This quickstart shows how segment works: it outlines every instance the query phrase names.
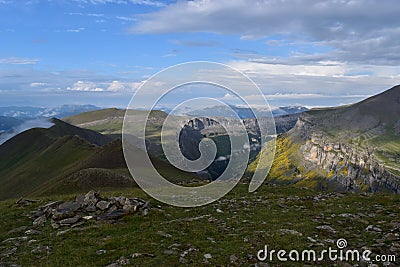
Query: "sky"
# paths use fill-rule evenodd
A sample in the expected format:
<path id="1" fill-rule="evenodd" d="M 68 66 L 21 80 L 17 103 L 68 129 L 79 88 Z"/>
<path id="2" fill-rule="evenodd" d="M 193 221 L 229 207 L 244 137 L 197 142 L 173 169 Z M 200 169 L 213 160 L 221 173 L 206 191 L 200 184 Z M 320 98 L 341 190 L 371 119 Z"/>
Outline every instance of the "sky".
<path id="1" fill-rule="evenodd" d="M 301 105 L 310 107 L 342 105 L 355 102 L 388 89 L 400 83 L 400 6 L 396 0 L 336 0 L 330 1 L 266 0 L 262 1 L 224 0 L 165 1 L 149 0 L 0 0 L 0 106 L 29 106 L 52 107 L 64 104 L 91 104 L 103 107 L 126 107 L 134 93 L 148 77 L 169 66 L 190 61 L 211 61 L 226 64 L 244 73 L 254 80 L 272 106 Z"/>

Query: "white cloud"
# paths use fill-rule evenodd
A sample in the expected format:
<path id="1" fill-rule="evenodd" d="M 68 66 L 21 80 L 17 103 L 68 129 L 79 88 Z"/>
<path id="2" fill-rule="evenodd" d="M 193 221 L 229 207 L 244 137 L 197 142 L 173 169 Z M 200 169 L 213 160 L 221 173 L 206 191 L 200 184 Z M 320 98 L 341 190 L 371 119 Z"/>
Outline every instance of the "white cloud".
<path id="1" fill-rule="evenodd" d="M 74 1 L 80 4 L 125 4 L 144 5 L 150 6 L 161 7 L 165 6 L 165 4 L 164 3 L 160 1 L 146 0 L 76 0 Z"/>
<path id="2" fill-rule="evenodd" d="M 264 74 L 273 75 L 292 75 L 315 76 L 337 76 L 345 74 L 345 66 L 340 63 L 336 64 L 314 65 L 296 65 L 274 64 L 262 63 L 246 61 L 241 61 L 238 60 L 234 61 L 228 62 L 228 65 L 232 67 L 248 74 L 256 74 L 260 75 Z"/>
<path id="3" fill-rule="evenodd" d="M 130 22 L 138 20 L 136 18 L 123 16 L 116 16 L 115 18 L 119 20 Z"/>
<path id="4" fill-rule="evenodd" d="M 78 82 L 74 83 L 72 87 L 67 87 L 67 90 L 76 91 L 90 91 L 97 92 L 104 91 L 104 89 L 100 87 L 98 87 L 96 83 L 92 82 L 82 81 L 76 81 Z"/>
<path id="5" fill-rule="evenodd" d="M 39 61 L 38 59 L 22 58 L 14 57 L 10 57 L 8 58 L 0 58 L 0 64 L 7 64 L 24 65 L 33 65 L 38 63 Z"/>
<path id="6" fill-rule="evenodd" d="M 48 85 L 46 84 L 48 83 L 38 82 L 32 82 L 31 84 L 30 82 L 30 87 L 40 87 Z"/>
<path id="7" fill-rule="evenodd" d="M 168 53 L 161 56 L 164 58 L 173 57 L 175 57 L 178 55 L 175 53 Z"/>
<path id="8" fill-rule="evenodd" d="M 400 6 L 397 0 L 380 1 L 376 0 L 327 0 L 323 1 L 317 0 L 304 1 L 296 0 L 289 1 L 281 0 L 257 0 L 250 2 L 243 0 L 221 0 L 217 1 L 205 0 L 179 1 L 153 13 L 143 14 L 138 22 L 132 29 L 132 33 L 148 33 L 207 32 L 221 34 L 237 34 L 244 40 L 280 36 L 288 42 L 295 44 L 313 42 L 333 49 L 319 56 L 320 60 L 326 59 L 343 62 L 355 62 L 365 64 L 390 65 L 400 65 L 400 21 L 398 17 Z M 316 60 L 312 58 L 302 57 L 301 60 Z"/>
<path id="9" fill-rule="evenodd" d="M 133 92 L 141 86 L 143 82 L 123 82 L 115 80 L 111 82 L 103 82 L 83 81 L 79 81 L 75 82 L 72 86 L 68 87 L 67 86 L 67 90 L 72 91 L 80 91 L 97 92 L 101 92 L 105 91 L 110 92 Z"/>
<path id="10" fill-rule="evenodd" d="M 78 33 L 83 31 L 86 29 L 84 27 L 80 27 L 80 28 L 71 29 L 67 29 L 66 32 L 74 33 Z"/>

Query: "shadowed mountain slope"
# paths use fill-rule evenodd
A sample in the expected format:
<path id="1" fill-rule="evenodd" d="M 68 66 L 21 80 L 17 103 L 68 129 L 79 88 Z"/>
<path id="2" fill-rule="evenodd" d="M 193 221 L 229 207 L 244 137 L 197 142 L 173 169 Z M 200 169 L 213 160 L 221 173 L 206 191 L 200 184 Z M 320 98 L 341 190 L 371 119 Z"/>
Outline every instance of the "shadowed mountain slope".
<path id="1" fill-rule="evenodd" d="M 0 146 L 0 192 L 0 199 L 10 198 L 23 196 L 57 194 L 70 193 L 100 188 L 119 188 L 136 186 L 127 169 L 122 151 L 121 139 L 114 140 L 97 132 L 77 127 L 54 118 L 55 125 L 48 129 L 36 128 L 28 130 L 12 138 Z M 168 178 L 176 182 L 189 181 L 197 176 L 185 173 L 168 164 L 157 159 L 152 159 L 155 166 Z"/>

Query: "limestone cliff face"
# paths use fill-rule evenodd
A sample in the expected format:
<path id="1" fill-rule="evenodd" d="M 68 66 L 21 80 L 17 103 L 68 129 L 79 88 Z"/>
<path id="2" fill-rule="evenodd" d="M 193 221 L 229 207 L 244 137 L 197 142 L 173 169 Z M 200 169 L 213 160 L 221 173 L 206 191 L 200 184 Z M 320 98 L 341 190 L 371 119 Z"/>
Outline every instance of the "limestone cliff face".
<path id="1" fill-rule="evenodd" d="M 390 172 L 376 157 L 374 147 L 361 148 L 344 141 L 338 141 L 333 138 L 328 138 L 324 132 L 321 130 L 306 116 L 300 118 L 292 132 L 303 144 L 301 147 L 301 153 L 306 163 L 317 167 L 323 170 L 326 174 L 328 180 L 331 184 L 334 183 L 348 191 L 370 191 L 374 192 L 385 191 L 390 191 L 396 193 L 400 193 L 400 177 Z"/>

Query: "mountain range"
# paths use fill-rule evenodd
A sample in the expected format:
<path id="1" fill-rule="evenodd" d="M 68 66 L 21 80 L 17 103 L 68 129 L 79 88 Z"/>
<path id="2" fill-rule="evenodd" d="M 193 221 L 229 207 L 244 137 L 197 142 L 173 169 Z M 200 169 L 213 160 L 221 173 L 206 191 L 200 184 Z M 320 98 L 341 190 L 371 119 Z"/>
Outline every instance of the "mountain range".
<path id="1" fill-rule="evenodd" d="M 387 91 L 355 104 L 345 106 L 321 109 L 301 110 L 302 112 L 275 117 L 277 133 L 277 152 L 270 172 L 267 178 L 267 183 L 287 184 L 323 190 L 348 191 L 389 192 L 400 193 L 400 118 L 400 86 L 395 86 Z M 32 195 L 44 195 L 75 192 L 95 188 L 111 189 L 136 186 L 127 169 L 122 151 L 121 138 L 122 125 L 125 111 L 113 108 L 85 112 L 59 119 L 51 119 L 51 127 L 29 129 L 13 137 L 0 146 L 0 199 Z M 187 134 L 181 134 L 180 144 L 183 153 L 189 157 L 196 158 L 197 144 L 205 137 L 213 139 L 219 149 L 218 160 L 203 173 L 186 173 L 169 164 L 162 152 L 159 132 L 168 114 L 162 111 L 152 111 L 146 132 L 149 138 L 145 141 L 153 163 L 160 172 L 173 182 L 184 183 L 205 178 L 214 179 L 224 168 L 229 160 L 229 138 L 223 130 L 224 123 L 232 123 L 230 118 L 221 119 L 219 123 L 213 122 L 205 117 L 186 123 Z M 259 131 L 255 118 L 243 119 L 254 148 L 246 174 L 246 178 L 254 171 L 256 164 L 262 165 L 257 155 L 261 148 L 258 144 L 259 140 Z M 141 149 L 139 145 L 130 149 Z M 10 125 L 18 122 L 9 120 Z"/>
<path id="2" fill-rule="evenodd" d="M 309 109 L 301 106 L 292 106 L 272 107 L 271 110 L 268 110 L 256 107 L 248 108 L 250 107 L 234 106 L 235 105 L 226 106 L 220 105 L 201 109 L 191 110 L 185 110 L 178 115 L 184 115 L 206 117 L 215 117 L 236 118 L 237 115 L 240 119 L 250 119 L 255 118 L 254 112 L 257 112 L 258 117 L 268 117 L 272 114 L 275 118 L 275 116 L 281 116 L 285 115 L 301 113 Z M 234 117 L 232 112 L 232 110 L 236 114 Z"/>

